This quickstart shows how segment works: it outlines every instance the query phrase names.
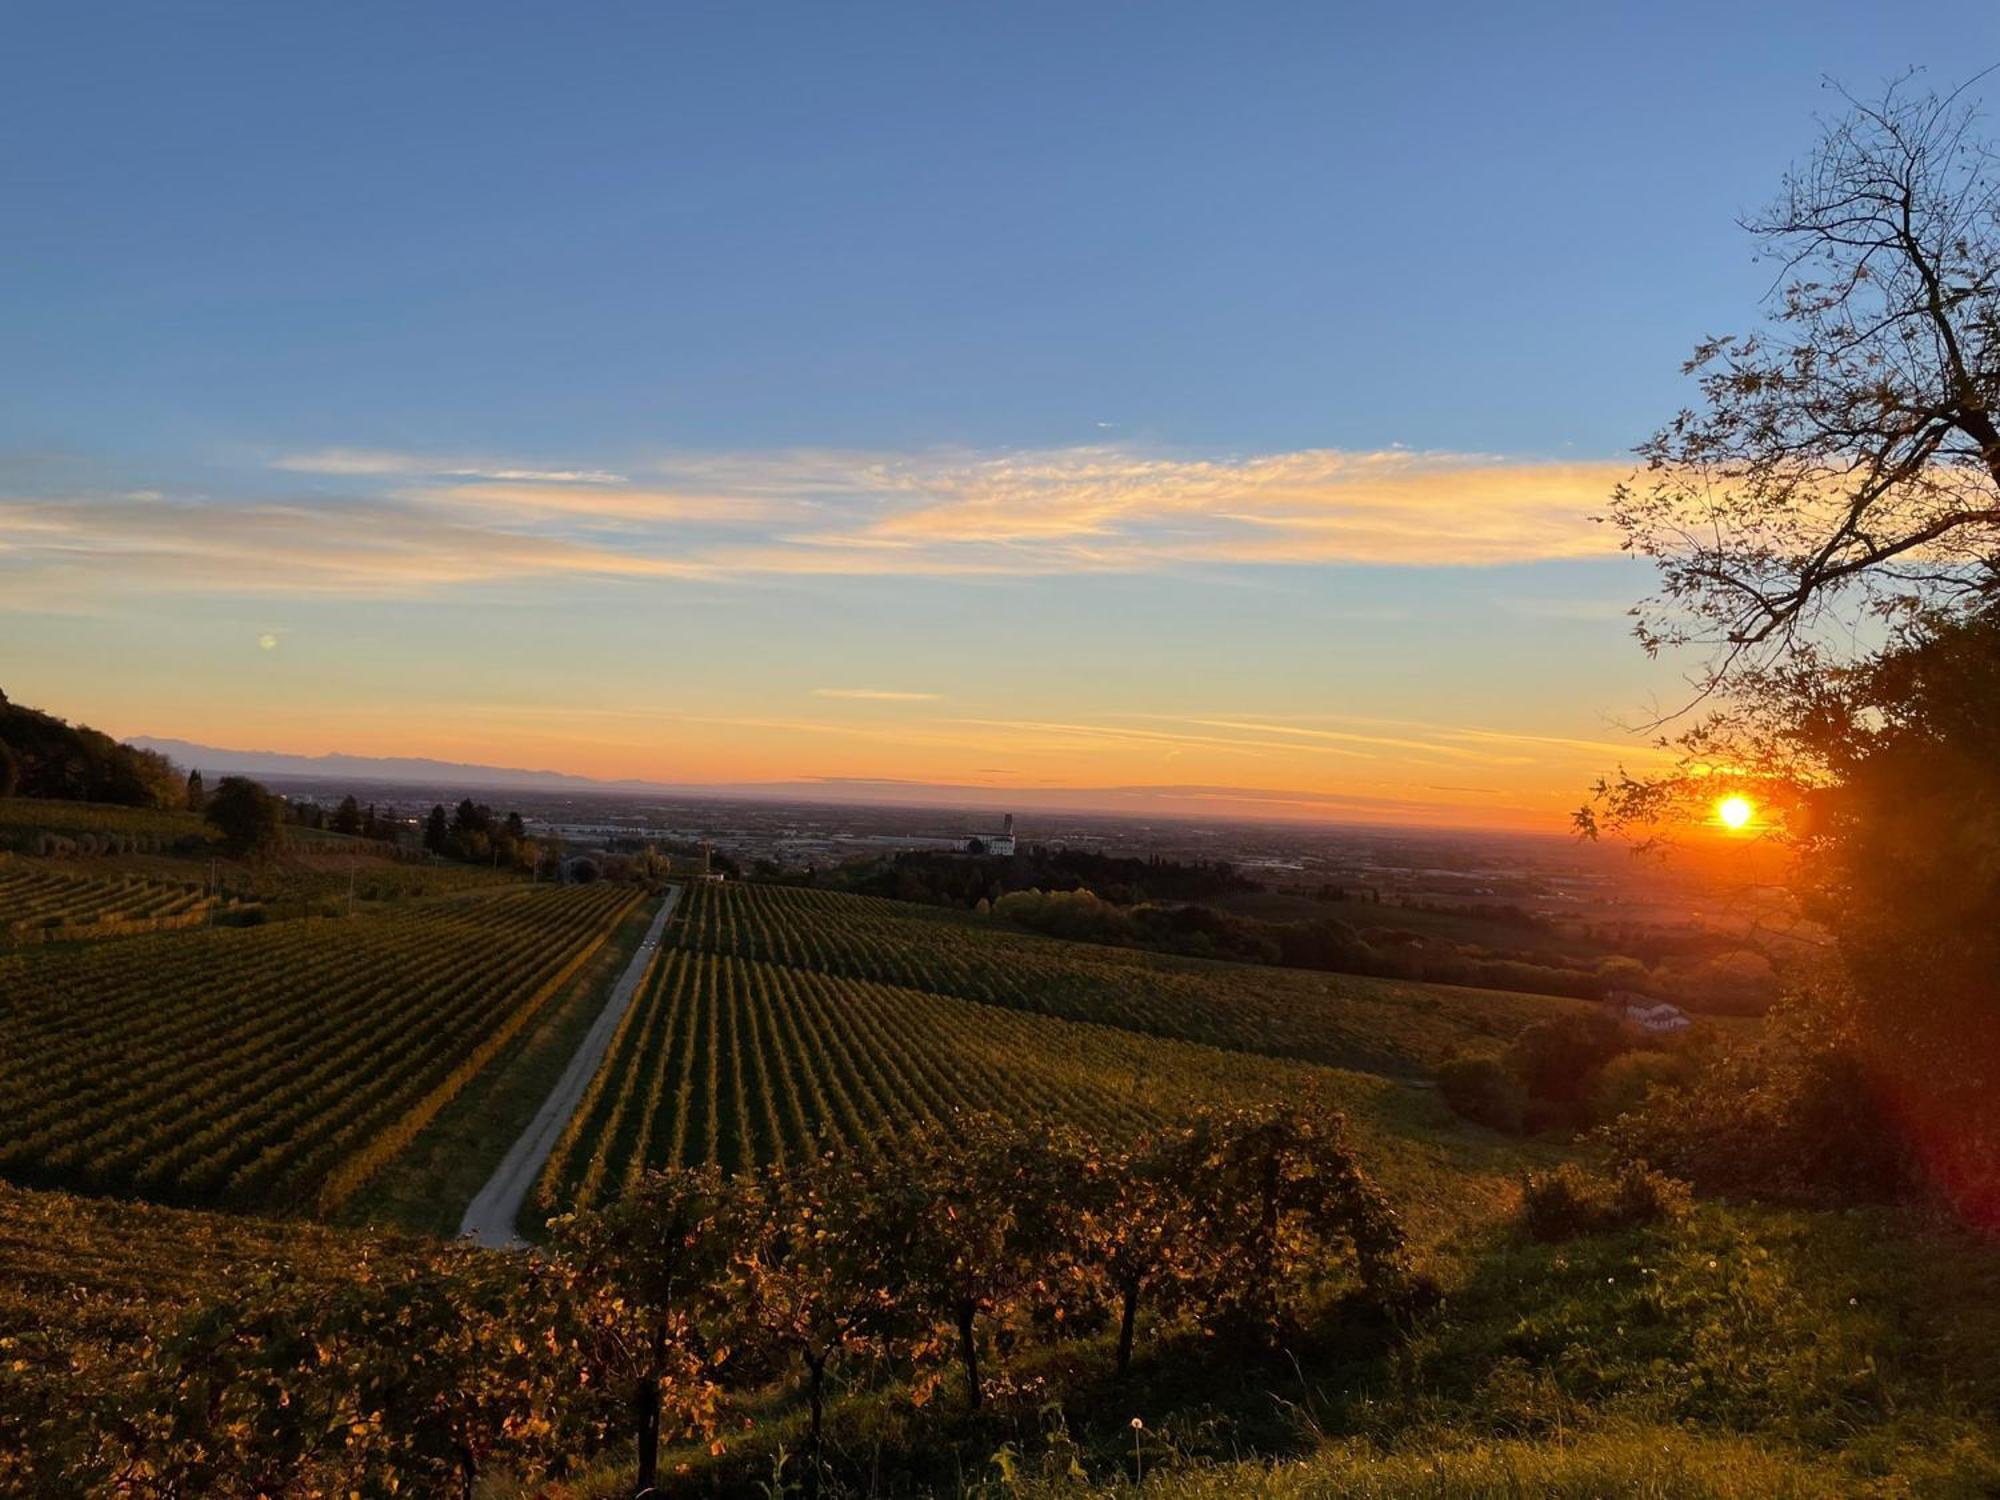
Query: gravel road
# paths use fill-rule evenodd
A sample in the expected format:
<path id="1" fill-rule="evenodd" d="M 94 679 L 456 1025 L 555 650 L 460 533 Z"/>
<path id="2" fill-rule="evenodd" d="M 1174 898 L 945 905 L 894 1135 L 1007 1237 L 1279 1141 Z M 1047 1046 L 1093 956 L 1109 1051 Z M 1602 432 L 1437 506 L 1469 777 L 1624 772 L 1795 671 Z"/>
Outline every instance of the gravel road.
<path id="1" fill-rule="evenodd" d="M 603 1060 L 621 1022 L 657 950 L 661 934 L 678 901 L 681 887 L 671 886 L 626 969 L 545 1102 L 467 1208 L 458 1233 L 489 1249 L 520 1248 L 525 1242 L 515 1233 L 515 1217 Z"/>

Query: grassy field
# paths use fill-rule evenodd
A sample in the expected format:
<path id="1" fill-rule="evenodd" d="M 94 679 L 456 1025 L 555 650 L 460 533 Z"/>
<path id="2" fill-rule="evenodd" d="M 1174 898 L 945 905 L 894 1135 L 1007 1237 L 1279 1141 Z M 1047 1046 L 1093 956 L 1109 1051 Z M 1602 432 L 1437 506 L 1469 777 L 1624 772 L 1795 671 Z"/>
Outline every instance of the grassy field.
<path id="1" fill-rule="evenodd" d="M 1382 1076 L 1215 1048 L 893 986 L 713 954 L 668 950 L 655 965 L 574 1123 L 546 1170 L 538 1200 L 544 1212 L 602 1204 L 651 1167 L 714 1162 L 729 1170 L 811 1154 L 828 1146 L 873 1149 L 884 1134 L 966 1110 L 1068 1120 L 1113 1137 L 1205 1104 L 1314 1096 L 1348 1113 L 1411 1211 L 1432 1221 L 1504 1191 L 1517 1155 L 1497 1141 L 1460 1129 L 1434 1093 Z"/>
<path id="2" fill-rule="evenodd" d="M 1458 1125 L 1431 1092 L 1398 1080 L 1424 1060 L 1504 1036 L 1573 1002 L 1183 960 L 1023 935 L 976 920 L 867 897 L 756 886 L 691 888 L 600 1072 L 546 1170 L 534 1202 L 543 1215 L 609 1202 L 650 1168 L 715 1163 L 727 1170 L 806 1156 L 828 1146 L 869 1149 L 887 1133 L 966 1110 L 1071 1120 L 1114 1136 L 1203 1104 L 1316 1095 L 1349 1114 L 1430 1231 L 1458 1212 L 1502 1197 L 1518 1155 Z"/>

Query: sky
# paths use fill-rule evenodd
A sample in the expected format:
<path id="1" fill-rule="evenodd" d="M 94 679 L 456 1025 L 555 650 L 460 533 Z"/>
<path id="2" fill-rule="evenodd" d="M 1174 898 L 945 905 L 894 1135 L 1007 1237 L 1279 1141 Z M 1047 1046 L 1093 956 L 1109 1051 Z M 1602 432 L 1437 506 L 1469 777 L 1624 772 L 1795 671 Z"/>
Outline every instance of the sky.
<path id="1" fill-rule="evenodd" d="M 110 730 L 254 749 L 422 756 L 689 784 L 935 787 L 1000 808 L 1087 788 L 1107 807 L 1558 830 L 1594 776 L 1646 758 L 1644 724 L 1678 702 L 1691 661 L 1649 663 L 1628 632 L 1651 575 L 1593 521 L 1640 440 L 1693 396 L 1679 366 L 1699 337 L 1754 325 L 1770 273 L 1740 229 L 1836 105 L 1824 77 L 1867 91 L 1911 65 L 1947 86 L 2000 59 L 2000 8 L 1944 2 L 1918 32 L 1893 5 L 933 5 L 28 5 L 11 11 L 0 73 L 0 682 L 10 697 Z"/>

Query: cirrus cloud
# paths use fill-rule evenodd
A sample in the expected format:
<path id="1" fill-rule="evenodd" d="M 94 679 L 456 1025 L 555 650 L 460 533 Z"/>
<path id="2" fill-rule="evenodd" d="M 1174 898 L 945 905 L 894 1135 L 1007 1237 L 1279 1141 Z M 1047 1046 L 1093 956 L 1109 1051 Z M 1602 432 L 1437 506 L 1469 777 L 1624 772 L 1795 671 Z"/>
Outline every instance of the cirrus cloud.
<path id="1" fill-rule="evenodd" d="M 178 493 L 169 485 L 61 495 L 8 495 L 0 475 L 0 565 L 20 601 L 57 579 L 66 588 L 102 583 L 257 592 L 290 589 L 371 594 L 424 591 L 498 579 L 584 576 L 652 580 L 819 576 L 1016 576 L 1154 572 L 1202 566 L 1476 567 L 1611 555 L 1617 539 L 1588 518 L 1628 465 L 1537 461 L 1443 452 L 1313 450 L 1224 458 L 1173 456 L 1111 445 L 1043 451 L 876 453 L 827 450 L 678 456 L 647 465 L 639 478 L 596 467 L 332 448 L 276 458 L 264 473 L 341 480 L 342 493 L 299 492 L 269 478 L 243 496 Z"/>
<path id="2" fill-rule="evenodd" d="M 889 702 L 938 702 L 941 695 L 931 692 L 879 689 L 819 687 L 812 689 L 812 696 L 831 699 Z"/>

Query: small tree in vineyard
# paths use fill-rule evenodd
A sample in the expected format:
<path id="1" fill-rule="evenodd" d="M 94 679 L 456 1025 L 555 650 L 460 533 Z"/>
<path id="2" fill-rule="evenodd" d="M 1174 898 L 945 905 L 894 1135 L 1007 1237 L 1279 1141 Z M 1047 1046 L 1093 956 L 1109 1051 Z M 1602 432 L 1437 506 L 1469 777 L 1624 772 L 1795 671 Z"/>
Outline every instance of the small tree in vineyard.
<path id="1" fill-rule="evenodd" d="M 555 1221 L 559 1257 L 589 1295 L 584 1315 L 587 1348 L 603 1379 L 624 1388 L 637 1450 L 636 1489 L 656 1486 L 662 1433 L 713 1433 L 718 1395 L 715 1374 L 728 1362 L 729 1350 L 713 1337 L 723 1315 L 717 1297 L 726 1283 L 729 1220 L 735 1203 L 726 1182 L 714 1168 L 653 1173 L 609 1211 Z"/>
<path id="2" fill-rule="evenodd" d="M 935 1124 L 911 1132 L 870 1163 L 860 1184 L 862 1220 L 856 1227 L 874 1248 L 877 1275 L 910 1323 L 907 1348 L 921 1368 L 933 1368 L 936 1358 L 952 1350 L 965 1379 L 967 1406 L 975 1410 L 982 1404 L 979 1321 L 1003 1311 L 1040 1269 L 1023 1256 L 1023 1240 L 1036 1237 L 1034 1228 L 1023 1224 L 1022 1213 L 1036 1210 L 1009 1180 L 1015 1133 L 1006 1123 L 987 1116 L 965 1116 L 953 1121 L 955 1134 Z M 919 1381 L 921 1395 L 935 1388 L 935 1376 Z"/>
<path id="3" fill-rule="evenodd" d="M 743 1184 L 729 1228 L 732 1251 L 726 1295 L 733 1316 L 747 1326 L 752 1339 L 803 1365 L 810 1413 L 809 1444 L 810 1482 L 816 1494 L 822 1479 L 826 1378 L 831 1364 L 857 1353 L 881 1353 L 896 1322 L 894 1302 L 877 1271 L 879 1256 L 869 1238 L 872 1226 L 865 1210 L 869 1178 L 847 1161 L 826 1157 L 789 1169 L 771 1168 Z"/>
<path id="4" fill-rule="evenodd" d="M 239 856 L 260 854 L 276 847 L 282 838 L 286 815 L 286 804 L 258 783 L 246 777 L 230 776 L 222 779 L 207 800 L 203 816 L 220 833 L 229 852 Z"/>
<path id="5" fill-rule="evenodd" d="M 1395 1215 L 1349 1145 L 1343 1116 L 1310 1102 L 1302 1106 L 1266 1107 L 1205 1114 L 1192 1125 L 1185 1148 L 1188 1190 L 1196 1207 L 1197 1232 L 1193 1237 L 1195 1295 L 1210 1325 L 1271 1342 L 1297 1329 L 1304 1297 L 1346 1267 L 1370 1293 L 1387 1300 L 1399 1296 L 1405 1284 L 1404 1237 Z"/>
<path id="6" fill-rule="evenodd" d="M 1201 1257 L 1202 1216 L 1189 1191 L 1197 1156 L 1197 1134 L 1185 1126 L 1153 1131 L 1135 1146 L 1106 1155 L 1097 1174 L 1079 1179 L 1083 1201 L 1079 1223 L 1079 1261 L 1101 1279 L 1107 1299 L 1117 1308 L 1116 1373 L 1122 1377 L 1129 1372 L 1142 1305 L 1157 1314 L 1171 1314 L 1182 1306 Z"/>

